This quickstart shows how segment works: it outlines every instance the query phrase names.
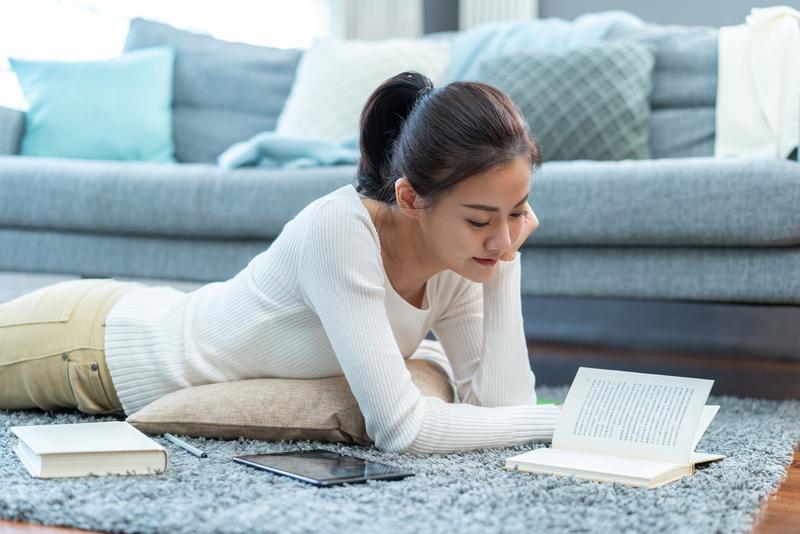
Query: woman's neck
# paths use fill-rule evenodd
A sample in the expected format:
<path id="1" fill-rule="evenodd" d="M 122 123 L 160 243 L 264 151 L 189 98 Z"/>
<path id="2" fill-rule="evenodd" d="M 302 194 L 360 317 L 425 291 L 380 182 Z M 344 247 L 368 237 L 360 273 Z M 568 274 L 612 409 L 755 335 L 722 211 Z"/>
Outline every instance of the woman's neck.
<path id="1" fill-rule="evenodd" d="M 425 243 L 416 220 L 406 217 L 401 213 L 378 201 L 367 199 L 364 202 L 370 212 L 381 243 L 381 252 L 384 268 L 392 286 L 399 295 L 416 307 L 420 307 L 425 290 L 427 280 L 439 271 L 426 263 L 431 257 L 425 247 Z"/>

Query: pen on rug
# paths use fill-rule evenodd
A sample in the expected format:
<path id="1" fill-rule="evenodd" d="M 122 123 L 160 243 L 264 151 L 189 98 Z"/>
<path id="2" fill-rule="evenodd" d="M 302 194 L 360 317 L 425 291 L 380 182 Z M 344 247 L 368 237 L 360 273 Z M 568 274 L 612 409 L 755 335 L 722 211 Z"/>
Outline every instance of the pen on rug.
<path id="1" fill-rule="evenodd" d="M 173 443 L 184 449 L 192 454 L 201 458 L 207 458 L 207 454 L 203 451 L 181 440 L 172 434 L 168 433 L 163 433 L 164 437 Z"/>

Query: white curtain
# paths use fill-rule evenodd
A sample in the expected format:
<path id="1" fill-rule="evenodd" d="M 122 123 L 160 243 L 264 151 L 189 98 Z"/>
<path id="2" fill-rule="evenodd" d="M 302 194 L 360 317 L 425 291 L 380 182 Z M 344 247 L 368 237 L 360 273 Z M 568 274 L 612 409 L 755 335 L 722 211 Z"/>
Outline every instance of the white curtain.
<path id="1" fill-rule="evenodd" d="M 184 30 L 209 34 L 223 40 L 286 48 L 308 48 L 316 39 L 334 36 L 333 4 L 336 0 L 183 0 L 0 0 L 0 106 L 22 109 L 28 108 L 22 90 L 5 56 L 66 61 L 83 61 L 109 59 L 121 55 L 131 17 L 142 17 L 162 22 Z"/>
<path id="2" fill-rule="evenodd" d="M 538 0 L 459 0 L 459 30 L 466 30 L 487 22 L 537 18 L 538 14 Z"/>
<path id="3" fill-rule="evenodd" d="M 339 36 L 348 39 L 381 39 L 397 37 L 412 38 L 422 35 L 423 31 L 423 15 L 422 0 L 334 0 L 334 16 L 337 20 Z"/>

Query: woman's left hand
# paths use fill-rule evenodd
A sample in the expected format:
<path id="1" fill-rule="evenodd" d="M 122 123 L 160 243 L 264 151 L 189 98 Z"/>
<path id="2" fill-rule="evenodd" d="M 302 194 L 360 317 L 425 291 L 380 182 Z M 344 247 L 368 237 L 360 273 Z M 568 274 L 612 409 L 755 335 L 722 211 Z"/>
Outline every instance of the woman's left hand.
<path id="1" fill-rule="evenodd" d="M 512 245 L 511 249 L 503 253 L 498 260 L 503 261 L 513 261 L 519 248 L 522 246 L 527 239 L 539 226 L 539 222 L 529 203 L 526 203 L 525 208 L 525 214 L 521 216 L 522 222 L 522 229 L 517 239 Z"/>

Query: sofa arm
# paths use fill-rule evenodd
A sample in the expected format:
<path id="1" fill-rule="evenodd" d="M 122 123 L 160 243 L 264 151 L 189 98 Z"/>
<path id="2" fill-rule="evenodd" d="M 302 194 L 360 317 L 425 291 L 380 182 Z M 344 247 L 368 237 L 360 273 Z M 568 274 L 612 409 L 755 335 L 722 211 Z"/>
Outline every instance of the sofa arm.
<path id="1" fill-rule="evenodd" d="M 0 106 L 0 155 L 13 155 L 19 153 L 20 145 L 24 129 L 24 112 L 20 110 L 8 108 Z"/>

